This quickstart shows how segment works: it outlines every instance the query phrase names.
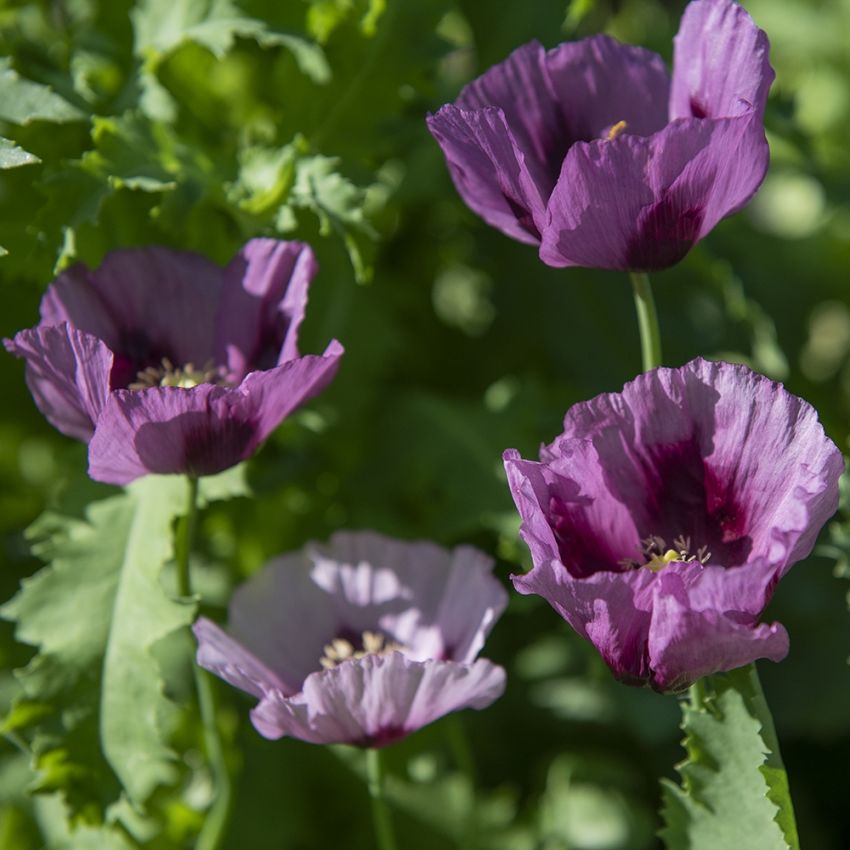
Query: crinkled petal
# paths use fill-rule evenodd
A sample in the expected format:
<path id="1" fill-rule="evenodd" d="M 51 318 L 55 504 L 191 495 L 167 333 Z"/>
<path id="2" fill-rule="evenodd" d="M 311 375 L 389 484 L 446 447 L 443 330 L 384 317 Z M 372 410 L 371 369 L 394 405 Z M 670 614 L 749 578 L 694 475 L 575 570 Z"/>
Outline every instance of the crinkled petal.
<path id="1" fill-rule="evenodd" d="M 408 656 L 420 660 L 431 658 L 471 662 L 479 652 L 489 631 L 507 604 L 507 594 L 492 574 L 493 560 L 471 546 L 449 550 L 427 541 L 407 541 L 395 540 L 373 532 L 336 532 L 327 544 L 310 544 L 309 552 L 314 564 L 312 579 L 326 594 L 343 629 L 356 635 L 378 627 L 395 641 L 405 646 Z"/>
<path id="2" fill-rule="evenodd" d="M 594 442 L 605 484 L 612 496 L 626 507 L 640 536 L 660 535 L 669 542 L 679 534 L 690 535 L 695 548 L 708 545 L 714 561 L 731 567 L 765 557 L 780 573 L 810 552 L 818 531 L 837 507 L 838 480 L 843 469 L 842 455 L 825 434 L 813 407 L 779 385 L 743 366 L 697 359 L 680 368 L 651 370 L 628 383 L 621 393 L 604 394 L 570 408 L 565 418 L 563 436 L 546 450 L 548 457 L 579 439 Z"/>
<path id="3" fill-rule="evenodd" d="M 87 442 L 91 438 L 95 424 L 106 402 L 109 392 L 109 382 L 113 361 L 113 354 L 102 341 L 63 322 L 55 326 L 41 326 L 19 332 L 13 340 L 4 340 L 5 349 L 26 360 L 26 380 L 38 408 L 57 429 L 68 436 Z"/>
<path id="4" fill-rule="evenodd" d="M 226 364 L 232 379 L 238 381 L 251 371 L 269 368 L 298 357 L 297 334 L 305 313 L 309 285 L 318 268 L 312 249 L 306 244 L 299 242 L 284 242 L 272 239 L 255 239 L 248 242 L 224 270 L 224 281 L 218 318 L 216 362 Z"/>
<path id="5" fill-rule="evenodd" d="M 541 260 L 552 266 L 579 266 L 623 270 L 657 270 L 675 264 L 724 217 L 738 210 L 751 198 L 766 174 L 769 152 L 760 122 L 754 114 L 714 121 L 693 119 L 676 121 L 649 138 L 624 134 L 612 140 L 576 144 L 568 151 L 560 177 L 550 197 L 540 251 Z"/>
<path id="6" fill-rule="evenodd" d="M 55 324 L 63 320 L 102 339 L 118 357 L 125 357 L 137 367 L 156 364 L 165 356 L 178 366 L 191 363 L 200 368 L 214 357 L 215 326 L 223 274 L 223 270 L 201 255 L 158 247 L 111 251 L 93 272 L 80 264 L 62 273 L 51 285 L 42 302 L 42 324 Z"/>
<path id="7" fill-rule="evenodd" d="M 260 699 L 265 693 L 271 690 L 291 692 L 272 669 L 207 618 L 200 617 L 191 628 L 198 642 L 197 659 L 198 665 L 220 677 L 232 685 Z"/>
<path id="8" fill-rule="evenodd" d="M 648 644 L 649 657 L 652 670 L 651 686 L 660 691 L 680 691 L 701 677 L 717 672 L 732 670 L 762 658 L 779 661 L 787 655 L 789 644 L 788 634 L 781 624 L 755 625 L 755 617 L 742 613 L 732 596 L 732 588 L 723 588 L 725 573 L 733 579 L 735 587 L 741 588 L 741 575 L 750 567 L 705 569 L 690 588 L 674 568 L 693 568 L 692 564 L 675 564 L 662 571 L 656 584 Z"/>
<path id="9" fill-rule="evenodd" d="M 493 108 L 469 110 L 447 104 L 427 119 L 429 129 L 443 150 L 452 180 L 465 203 L 488 223 L 509 236 L 525 243 L 538 244 L 540 230 L 545 220 L 546 200 L 552 184 L 552 178 L 536 179 L 527 161 L 526 155 L 514 138 L 501 109 Z"/>
<path id="10" fill-rule="evenodd" d="M 617 677 L 630 684 L 637 684 L 646 680 L 649 674 L 646 646 L 651 617 L 652 585 L 657 575 L 645 568 L 620 573 L 600 572 L 583 579 L 575 579 L 558 560 L 539 563 L 528 573 L 511 577 L 516 590 L 524 595 L 533 594 L 540 595 L 583 637 L 591 641 Z"/>
<path id="11" fill-rule="evenodd" d="M 753 109 L 760 120 L 764 112 L 769 89 L 775 75 L 769 63 L 769 44 L 766 34 L 756 26 L 745 9 L 733 0 L 696 0 L 686 6 L 674 44 L 673 77 L 670 102 L 670 118 L 715 118 L 737 116 Z"/>
<path id="12" fill-rule="evenodd" d="M 584 577 L 600 570 L 619 571 L 622 558 L 638 556 L 640 537 L 627 507 L 611 493 L 603 465 L 599 461 L 594 446 L 587 441 L 575 441 L 570 445 L 560 444 L 557 457 L 543 463 L 522 460 L 514 449 L 505 451 L 504 459 L 510 490 L 523 521 L 521 535 L 531 550 L 535 565 L 554 560 L 560 561 L 575 577 Z"/>
<path id="13" fill-rule="evenodd" d="M 825 433 L 814 408 L 800 397 L 788 393 L 782 385 L 756 373 L 745 366 L 697 359 L 669 375 L 671 390 L 676 383 L 691 385 L 689 411 L 712 447 L 705 459 L 708 511 L 726 510 L 733 497 L 741 515 L 723 517 L 728 537 L 745 529 L 752 542 L 749 559 L 765 558 L 782 573 L 810 553 L 819 531 L 838 506 L 838 482 L 844 468 L 842 454 Z M 630 401 L 637 405 L 642 390 L 637 387 L 629 390 Z"/>
<path id="14" fill-rule="evenodd" d="M 426 541 L 397 541 L 369 531 L 343 532 L 335 533 L 327 544 L 310 543 L 304 551 L 273 560 L 234 593 L 229 610 L 229 626 L 235 638 L 270 667 L 291 690 L 298 690 L 306 677 L 317 669 L 326 645 L 335 637 L 357 638 L 365 631 L 378 630 L 405 647 L 406 655 L 417 660 L 437 658 L 467 662 L 473 660 L 507 601 L 506 593 L 492 575 L 492 560 L 468 546 L 449 551 Z"/>
<path id="15" fill-rule="evenodd" d="M 65 322 L 101 340 L 115 352 L 121 341 L 120 327 L 93 283 L 93 273 L 83 263 L 75 263 L 64 270 L 47 289 L 40 303 L 41 325 L 58 325 Z"/>
<path id="16" fill-rule="evenodd" d="M 465 708 L 483 709 L 503 693 L 505 682 L 505 670 L 482 658 L 470 665 L 438 660 L 415 661 L 398 652 L 386 656 L 367 656 L 359 660 L 345 662 L 330 670 L 314 673 L 306 679 L 302 693 L 288 698 L 278 691 L 270 691 L 252 713 L 252 721 L 261 734 L 272 739 L 289 736 L 316 743 L 345 743 L 366 746 L 382 746 L 403 737 L 448 713 Z"/>
<path id="17" fill-rule="evenodd" d="M 313 560 L 302 551 L 274 559 L 234 591 L 229 608 L 228 627 L 237 640 L 274 671 L 286 687 L 280 689 L 289 692 L 299 691 L 306 677 L 319 668 L 325 645 L 340 632 L 343 624 L 338 617 L 332 599 L 313 579 Z"/>
<path id="18" fill-rule="evenodd" d="M 204 383 L 192 388 L 158 387 L 142 390 L 119 390 L 112 393 L 99 419 L 89 449 L 89 473 L 94 479 L 121 485 L 149 473 L 164 474 L 211 475 L 222 471 L 249 457 L 274 428 L 292 411 L 327 386 L 336 370 L 343 348 L 334 340 L 322 356 L 305 356 L 266 371 L 252 373 L 235 389 Z"/>
<path id="19" fill-rule="evenodd" d="M 509 485 L 522 520 L 521 535 L 531 550 L 534 567 L 528 574 L 511 576 L 515 588 L 519 593 L 541 595 L 582 636 L 593 642 L 618 677 L 629 682 L 643 681 L 647 675 L 646 642 L 650 619 L 651 588 L 655 575 L 649 570 L 615 571 L 616 563 L 599 570 L 601 560 L 616 561 L 618 545 L 621 558 L 631 550 L 637 535 L 627 513 L 612 500 L 601 495 L 600 500 L 607 503 L 594 511 L 593 518 L 584 524 L 587 540 L 576 534 L 567 544 L 557 541 L 546 508 L 552 500 L 552 483 L 563 494 L 563 483 L 543 464 L 521 460 L 515 450 L 508 450 L 504 456 Z M 579 510 L 594 510 L 594 500 L 584 497 L 584 505 L 577 492 L 575 502 Z M 600 521 L 612 536 L 610 540 L 600 528 L 594 527 L 593 520 Z M 574 558 L 570 568 L 581 577 L 576 577 L 564 564 L 561 558 Z M 590 569 L 581 563 L 581 558 L 592 557 Z"/>
<path id="20" fill-rule="evenodd" d="M 539 42 L 532 41 L 516 49 L 503 61 L 493 66 L 463 89 L 455 102 L 456 106 L 467 112 L 491 108 L 500 109 L 514 142 L 523 155 L 529 172 L 545 196 L 554 184 L 565 152 L 570 143 L 556 94 L 551 82 L 548 65 L 553 51 L 547 54 Z"/>
<path id="21" fill-rule="evenodd" d="M 244 411 L 244 394 L 238 389 L 230 389 L 203 383 L 193 388 L 158 387 L 139 391 L 118 390 L 111 394 L 98 421 L 89 449 L 89 474 L 96 480 L 122 485 L 146 474 L 173 474 L 208 475 L 223 471 L 251 455 L 261 440 L 257 421 Z"/>
<path id="22" fill-rule="evenodd" d="M 566 42 L 547 52 L 545 62 L 546 68 L 560 113 L 563 127 L 558 162 L 562 161 L 568 146 L 576 141 L 589 141 L 603 137 L 615 124 L 626 121 L 626 132 L 643 136 L 652 134 L 666 126 L 670 84 L 670 78 L 663 60 L 655 53 L 640 47 L 625 45 L 606 35 L 597 35 L 577 42 Z M 516 111 L 525 110 L 525 99 L 519 94 L 514 101 Z M 509 116 L 509 125 L 513 130 L 514 124 Z"/>
<path id="23" fill-rule="evenodd" d="M 338 341 L 333 340 L 322 355 L 308 355 L 284 362 L 279 366 L 263 371 L 252 372 L 244 380 L 239 388 L 245 399 L 242 407 L 246 414 L 250 414 L 256 421 L 260 441 L 264 440 L 291 412 L 326 388 L 335 376 L 344 348 Z"/>

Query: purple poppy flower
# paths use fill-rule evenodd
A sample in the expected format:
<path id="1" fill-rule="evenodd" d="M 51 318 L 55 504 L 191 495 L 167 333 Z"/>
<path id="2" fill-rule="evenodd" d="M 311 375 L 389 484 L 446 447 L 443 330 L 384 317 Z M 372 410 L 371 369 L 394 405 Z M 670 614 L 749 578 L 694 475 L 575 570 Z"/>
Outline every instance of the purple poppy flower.
<path id="1" fill-rule="evenodd" d="M 318 269 L 311 249 L 303 243 L 252 239 L 223 270 L 200 255 L 158 247 L 113 251 L 94 272 L 79 263 L 63 272 L 50 286 L 41 303 L 41 323 L 3 342 L 9 351 L 27 360 L 27 382 L 40 411 L 62 433 L 89 443 L 89 473 L 94 479 L 122 485 L 148 473 L 215 474 L 247 458 L 287 415 L 326 386 L 334 376 L 343 348 L 334 340 L 321 356 L 298 356 L 297 333 L 306 308 L 308 285 Z"/>
<path id="2" fill-rule="evenodd" d="M 768 62 L 768 38 L 734 0 L 696 0 L 687 6 L 675 41 L 672 81 L 660 56 L 602 35 L 546 50 L 537 42 L 526 44 L 464 88 L 456 102 L 427 117 L 429 128 L 444 152 L 455 186 L 469 207 L 490 224 L 517 240 L 539 245 L 540 258 L 549 265 L 648 271 L 674 265 L 723 218 L 745 206 L 764 178 L 770 156 L 763 128 L 763 111 L 774 73 Z"/>
<path id="3" fill-rule="evenodd" d="M 739 667 L 762 657 L 780 661 L 788 652 L 788 635 L 780 624 L 757 624 L 780 576 L 811 552 L 819 529 L 836 509 L 843 456 L 823 430 L 811 405 L 743 366 L 697 359 L 677 369 L 659 368 L 639 376 L 619 393 L 605 394 L 572 407 L 566 414 L 563 434 L 540 452 L 540 462 L 522 460 L 514 449 L 504 455 L 510 489 L 522 520 L 521 535 L 532 552 L 533 570 L 511 578 L 519 593 L 542 595 L 579 634 L 593 642 L 616 676 L 629 684 L 648 684 L 660 691 L 679 691 L 702 676 Z"/>
<path id="4" fill-rule="evenodd" d="M 261 701 L 250 713 L 256 729 L 268 739 L 290 736 L 314 743 L 343 743 L 381 748 L 456 709 L 486 707 L 503 693 L 505 670 L 477 656 L 490 629 L 506 605 L 506 593 L 491 574 L 492 560 L 469 546 L 448 551 L 432 543 L 396 541 L 371 532 L 339 532 L 326 545 L 310 544 L 303 551 L 277 558 L 237 590 L 230 604 L 229 635 L 206 618 L 199 619 L 193 628 L 199 643 L 197 663 Z"/>

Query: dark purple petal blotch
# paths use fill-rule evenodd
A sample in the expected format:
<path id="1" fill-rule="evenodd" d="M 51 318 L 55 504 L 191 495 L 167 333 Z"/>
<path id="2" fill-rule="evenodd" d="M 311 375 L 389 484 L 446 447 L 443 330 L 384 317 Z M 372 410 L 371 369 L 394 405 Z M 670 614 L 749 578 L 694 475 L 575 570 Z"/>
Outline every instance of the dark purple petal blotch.
<path id="1" fill-rule="evenodd" d="M 769 41 L 735 0 L 695 0 L 687 6 L 675 41 L 672 78 L 658 55 L 601 35 L 546 50 L 537 42 L 526 44 L 464 88 L 455 102 L 427 117 L 429 129 L 443 150 L 454 184 L 467 205 L 487 222 L 515 239 L 539 246 L 540 259 L 553 267 L 578 266 L 646 272 L 675 264 L 723 218 L 737 211 L 751 198 L 765 177 L 769 156 L 763 125 L 765 102 L 774 74 L 768 60 Z"/>
<path id="2" fill-rule="evenodd" d="M 491 574 L 492 560 L 469 546 L 449 551 L 429 542 L 402 542 L 370 532 L 337 532 L 326 545 L 310 544 L 302 551 L 275 559 L 237 590 L 230 603 L 228 632 L 203 617 L 195 623 L 199 664 L 260 701 L 250 714 L 259 733 L 271 739 L 289 736 L 316 743 L 341 743 L 374 747 L 386 745 L 455 710 L 486 707 L 501 695 L 505 682 L 505 670 L 478 656 L 487 635 L 507 603 L 506 593 Z"/>
<path id="3" fill-rule="evenodd" d="M 203 475 L 214 474 L 245 460 L 288 414 L 320 391 L 334 378 L 343 349 L 335 340 L 322 355 L 299 356 L 296 337 L 305 312 L 309 284 L 318 269 L 311 249 L 304 243 L 255 238 L 223 269 L 200 255 L 158 247 L 113 251 L 95 271 L 79 263 L 66 270 L 50 285 L 41 303 L 41 323 L 3 342 L 8 350 L 27 361 L 26 378 L 37 406 L 60 432 L 89 443 L 89 473 L 98 480 L 122 485 L 148 473 Z"/>
<path id="4" fill-rule="evenodd" d="M 739 667 L 761 657 L 779 661 L 788 651 L 788 635 L 780 624 L 764 625 L 757 623 L 782 574 L 811 552 L 819 530 L 836 509 L 843 456 L 825 433 L 812 406 L 744 366 L 697 359 L 678 369 L 659 368 L 639 376 L 619 393 L 604 394 L 572 407 L 566 414 L 563 433 L 540 452 L 540 461 L 523 460 L 514 449 L 504 455 L 510 489 L 522 520 L 521 535 L 532 552 L 533 570 L 513 577 L 514 586 L 522 594 L 540 594 L 582 636 L 593 642 L 618 679 L 634 684 L 648 684 L 659 691 L 679 691 L 702 676 Z"/>

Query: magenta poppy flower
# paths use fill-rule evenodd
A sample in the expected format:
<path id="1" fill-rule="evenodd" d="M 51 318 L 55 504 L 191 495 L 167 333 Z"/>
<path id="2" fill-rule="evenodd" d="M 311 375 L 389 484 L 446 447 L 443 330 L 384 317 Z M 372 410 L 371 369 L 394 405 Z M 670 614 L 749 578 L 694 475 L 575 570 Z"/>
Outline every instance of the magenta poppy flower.
<path id="1" fill-rule="evenodd" d="M 316 743 L 340 743 L 382 747 L 455 710 L 486 707 L 501 695 L 506 680 L 503 669 L 477 656 L 490 629 L 506 605 L 506 593 L 491 574 L 492 560 L 469 546 L 448 551 L 432 543 L 396 541 L 371 532 L 339 532 L 326 545 L 310 544 L 303 551 L 275 559 L 235 592 L 229 608 L 229 634 L 201 617 L 193 627 L 199 643 L 198 664 L 260 700 L 250 715 L 259 733 L 272 739 L 289 736 Z"/>
<path id="2" fill-rule="evenodd" d="M 95 479 L 121 485 L 149 473 L 215 474 L 247 458 L 289 413 L 327 386 L 336 371 L 343 348 L 334 340 L 321 356 L 298 356 L 297 333 L 305 312 L 309 284 L 318 269 L 311 249 L 303 243 L 258 239 L 248 242 L 225 269 L 200 255 L 158 247 L 113 251 L 93 272 L 80 263 L 66 270 L 50 285 L 41 303 L 41 323 L 3 342 L 9 351 L 27 360 L 26 378 L 35 401 L 48 420 L 64 434 L 89 443 L 89 473 Z"/>
<path id="3" fill-rule="evenodd" d="M 675 41 L 672 80 L 660 56 L 602 35 L 546 50 L 537 42 L 526 44 L 464 88 L 456 102 L 427 117 L 429 128 L 444 152 L 454 184 L 468 206 L 490 224 L 517 240 L 538 245 L 540 257 L 548 265 L 648 271 L 674 265 L 723 218 L 739 210 L 750 200 L 765 176 L 769 155 L 763 127 L 763 111 L 774 73 L 768 62 L 768 39 L 734 0 L 695 0 L 687 6 Z"/>
<path id="4" fill-rule="evenodd" d="M 563 433 L 551 445 L 542 447 L 539 462 L 523 460 L 514 449 L 504 455 L 510 489 L 522 520 L 521 535 L 532 552 L 533 570 L 511 578 L 520 594 L 541 594 L 578 633 L 592 642 L 617 677 L 630 684 L 648 684 L 660 691 L 679 691 L 702 676 L 742 666 L 759 658 L 782 659 L 788 651 L 788 636 L 782 625 L 757 623 L 781 575 L 811 552 L 818 531 L 836 509 L 842 454 L 825 434 L 811 405 L 743 366 L 697 359 L 680 368 L 650 370 L 625 386 L 622 393 L 605 394 L 572 407 L 566 414 Z"/>

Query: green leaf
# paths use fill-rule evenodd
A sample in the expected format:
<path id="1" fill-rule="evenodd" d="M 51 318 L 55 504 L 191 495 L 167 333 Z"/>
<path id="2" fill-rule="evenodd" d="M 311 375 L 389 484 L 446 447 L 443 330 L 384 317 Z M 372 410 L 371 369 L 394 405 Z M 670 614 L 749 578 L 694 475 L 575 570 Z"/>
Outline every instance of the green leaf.
<path id="1" fill-rule="evenodd" d="M 243 211 L 251 215 L 260 216 L 271 213 L 285 201 L 293 185 L 298 144 L 294 143 L 281 148 L 271 149 L 256 147 L 247 148 L 240 153 L 240 168 L 237 182 L 230 198 L 235 201 Z"/>
<path id="2" fill-rule="evenodd" d="M 38 120 L 56 122 L 63 122 L 81 120 L 86 117 L 83 112 L 73 106 L 49 87 L 23 78 L 13 69 L 9 58 L 2 58 L 0 62 L 0 119 L 17 124 L 26 124 Z"/>
<path id="3" fill-rule="evenodd" d="M 371 272 L 371 259 L 377 234 L 363 211 L 367 201 L 367 190 L 355 185 L 337 171 L 340 163 L 338 158 L 319 155 L 302 157 L 296 164 L 295 181 L 290 194 L 289 206 L 312 211 L 319 218 L 321 234 L 327 236 L 334 230 L 341 236 L 345 244 L 358 281 L 363 282 L 369 279 Z M 278 220 L 279 228 L 285 232 L 290 222 L 284 209 Z"/>
<path id="4" fill-rule="evenodd" d="M 184 480 L 149 476 L 134 483 L 129 489 L 134 505 L 111 612 L 111 621 L 103 664 L 100 729 L 104 753 L 121 781 L 131 803 L 141 807 L 156 787 L 174 780 L 173 754 L 164 741 L 161 717 L 168 711 L 170 704 L 163 694 L 159 668 L 150 651 L 158 641 L 177 629 L 191 624 L 196 606 L 187 600 L 171 600 L 160 583 L 160 571 L 173 554 L 172 523 L 184 508 L 186 485 Z"/>
<path id="5" fill-rule="evenodd" d="M 7 169 L 40 162 L 39 158 L 17 146 L 13 141 L 0 137 L 0 169 Z"/>
<path id="6" fill-rule="evenodd" d="M 186 41 L 192 41 L 205 47 L 220 59 L 231 49 L 237 37 L 253 39 L 263 47 L 283 46 L 292 53 L 301 71 L 317 83 L 325 83 L 330 79 L 331 73 L 323 51 L 319 46 L 299 36 L 270 29 L 265 22 L 244 15 L 231 0 L 143 0 L 131 13 L 135 31 L 135 50 L 138 55 L 160 59 Z"/>
<path id="7" fill-rule="evenodd" d="M 665 824 L 661 836 L 669 850 L 713 850 L 723 847 L 745 847 L 749 850 L 800 850 L 785 768 L 782 763 L 772 722 L 753 665 L 729 673 L 712 677 L 714 692 L 699 710 L 684 703 L 682 728 L 686 732 L 684 743 L 688 757 L 678 768 L 682 781 L 681 788 L 664 780 L 662 812 Z"/>
<path id="8" fill-rule="evenodd" d="M 157 785 L 173 780 L 172 754 L 164 742 L 160 722 L 170 705 L 162 693 L 161 675 L 150 651 L 159 639 L 190 622 L 195 608 L 190 601 L 170 599 L 159 582 L 159 574 L 172 553 L 172 523 L 183 507 L 184 488 L 180 479 L 148 477 L 134 484 L 125 494 L 94 502 L 82 518 L 60 512 L 46 515 L 31 528 L 35 552 L 53 563 L 25 583 L 20 593 L 3 608 L 3 616 L 17 620 L 17 639 L 38 647 L 40 652 L 20 675 L 27 700 L 52 707 L 60 728 L 38 721 L 34 745 L 42 775 L 40 789 L 65 789 L 73 806 L 83 806 L 95 783 L 101 804 L 117 798 L 116 778 L 134 804 L 141 806 Z M 99 737 L 106 765 L 99 758 L 92 737 Z"/>
<path id="9" fill-rule="evenodd" d="M 92 133 L 95 150 L 86 153 L 82 161 L 85 170 L 108 181 L 115 190 L 123 187 L 149 192 L 173 190 L 177 185 L 175 174 L 180 168 L 173 141 L 163 125 L 149 121 L 136 114 L 129 113 L 119 118 L 94 118 Z"/>
<path id="10" fill-rule="evenodd" d="M 386 7 L 386 0 L 360 0 L 356 3 L 352 0 L 312 0 L 307 15 L 307 24 L 309 32 L 321 43 L 325 43 L 334 31 L 354 14 L 361 15 L 359 25 L 362 33 L 368 37 L 374 36 L 378 22 Z"/>
<path id="11" fill-rule="evenodd" d="M 41 797 L 36 802 L 35 808 L 37 821 L 47 843 L 38 845 L 49 850 L 134 850 L 134 846 L 122 831 L 114 827 L 105 825 L 91 826 L 82 824 L 70 825 L 67 812 L 58 796 L 54 795 L 49 797 Z"/>

